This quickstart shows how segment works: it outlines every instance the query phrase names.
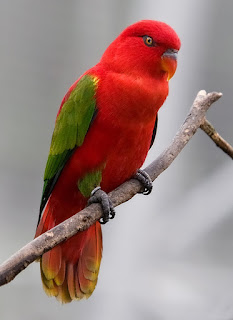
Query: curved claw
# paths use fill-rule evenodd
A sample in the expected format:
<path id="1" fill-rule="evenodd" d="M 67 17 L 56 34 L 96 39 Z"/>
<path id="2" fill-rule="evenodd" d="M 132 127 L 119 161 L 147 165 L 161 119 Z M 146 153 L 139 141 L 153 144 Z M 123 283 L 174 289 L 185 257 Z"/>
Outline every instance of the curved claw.
<path id="1" fill-rule="evenodd" d="M 112 219 L 115 217 L 115 210 L 113 209 L 112 208 L 110 214 L 109 218 Z"/>
<path id="2" fill-rule="evenodd" d="M 101 207 L 102 207 L 103 215 L 100 219 L 99 222 L 102 224 L 108 223 L 109 219 L 113 219 L 115 216 L 115 211 L 112 203 L 107 194 L 99 187 L 97 187 L 91 192 L 91 196 L 88 201 L 88 204 L 96 203 L 100 203 Z"/>
<path id="3" fill-rule="evenodd" d="M 149 195 L 151 192 L 153 188 L 153 184 L 151 179 L 149 175 L 144 171 L 140 169 L 139 169 L 135 175 L 134 176 L 135 180 L 136 179 L 143 185 L 144 189 L 144 190 L 139 193 L 141 193 L 145 195 Z"/>

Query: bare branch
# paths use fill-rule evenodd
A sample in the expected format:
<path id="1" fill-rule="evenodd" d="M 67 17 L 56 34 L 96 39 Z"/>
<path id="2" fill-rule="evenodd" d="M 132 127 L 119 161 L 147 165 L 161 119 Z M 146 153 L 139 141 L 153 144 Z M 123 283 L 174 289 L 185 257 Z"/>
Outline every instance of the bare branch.
<path id="1" fill-rule="evenodd" d="M 95 221 L 99 220 L 102 214 L 100 206 L 97 204 L 93 204 L 86 208 L 57 226 L 30 242 L 17 252 L 0 266 L 0 285 L 8 283 L 19 273 L 44 253 L 63 241 L 73 236 L 78 232 L 85 230 L 92 225 Z M 210 106 L 223 95 L 215 92 L 207 94 L 203 89 L 198 94 L 185 121 L 179 130 L 168 148 L 153 162 L 144 170 L 150 175 L 152 180 L 154 180 L 169 166 L 181 151 L 204 121 L 206 113 Z M 130 199 L 141 190 L 141 185 L 137 180 L 131 179 L 123 184 L 113 191 L 108 194 L 115 207 Z"/>
<path id="2" fill-rule="evenodd" d="M 219 135 L 211 123 L 206 119 L 205 120 L 203 124 L 201 124 L 200 128 L 214 141 L 217 146 L 218 147 L 220 148 L 233 159 L 233 150 L 232 146 Z"/>

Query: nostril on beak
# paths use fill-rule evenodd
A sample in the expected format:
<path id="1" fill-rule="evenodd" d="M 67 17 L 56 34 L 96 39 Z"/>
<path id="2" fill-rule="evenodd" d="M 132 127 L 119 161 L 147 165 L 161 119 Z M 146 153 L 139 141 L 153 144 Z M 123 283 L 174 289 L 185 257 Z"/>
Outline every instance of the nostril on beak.
<path id="1" fill-rule="evenodd" d="M 168 49 L 163 53 L 162 57 L 165 57 L 170 58 L 176 60 L 177 60 L 178 52 L 178 50 L 174 49 Z"/>

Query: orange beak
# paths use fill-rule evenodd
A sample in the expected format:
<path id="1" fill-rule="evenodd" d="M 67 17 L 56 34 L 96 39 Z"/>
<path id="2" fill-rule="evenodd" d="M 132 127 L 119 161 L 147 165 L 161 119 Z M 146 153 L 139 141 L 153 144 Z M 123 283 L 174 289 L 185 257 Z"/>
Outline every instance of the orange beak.
<path id="1" fill-rule="evenodd" d="M 177 58 L 178 50 L 172 49 L 168 49 L 167 52 L 166 50 L 162 56 L 162 59 L 161 64 L 162 70 L 168 73 L 168 77 L 167 80 L 169 81 L 173 76 L 176 70 L 177 66 Z"/>

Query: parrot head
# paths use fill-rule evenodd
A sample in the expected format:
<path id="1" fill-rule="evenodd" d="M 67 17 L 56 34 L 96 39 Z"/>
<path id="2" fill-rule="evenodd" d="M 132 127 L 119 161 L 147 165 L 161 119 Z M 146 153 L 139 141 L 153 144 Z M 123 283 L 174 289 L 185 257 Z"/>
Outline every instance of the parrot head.
<path id="1" fill-rule="evenodd" d="M 142 20 L 126 28 L 111 44 L 107 49 L 104 54 L 101 61 L 108 65 L 113 71 L 123 73 L 134 74 L 138 76 L 141 74 L 156 77 L 162 77 L 169 81 L 176 71 L 177 63 L 177 55 L 181 45 L 179 37 L 173 29 L 168 25 L 162 22 L 150 20 Z"/>

